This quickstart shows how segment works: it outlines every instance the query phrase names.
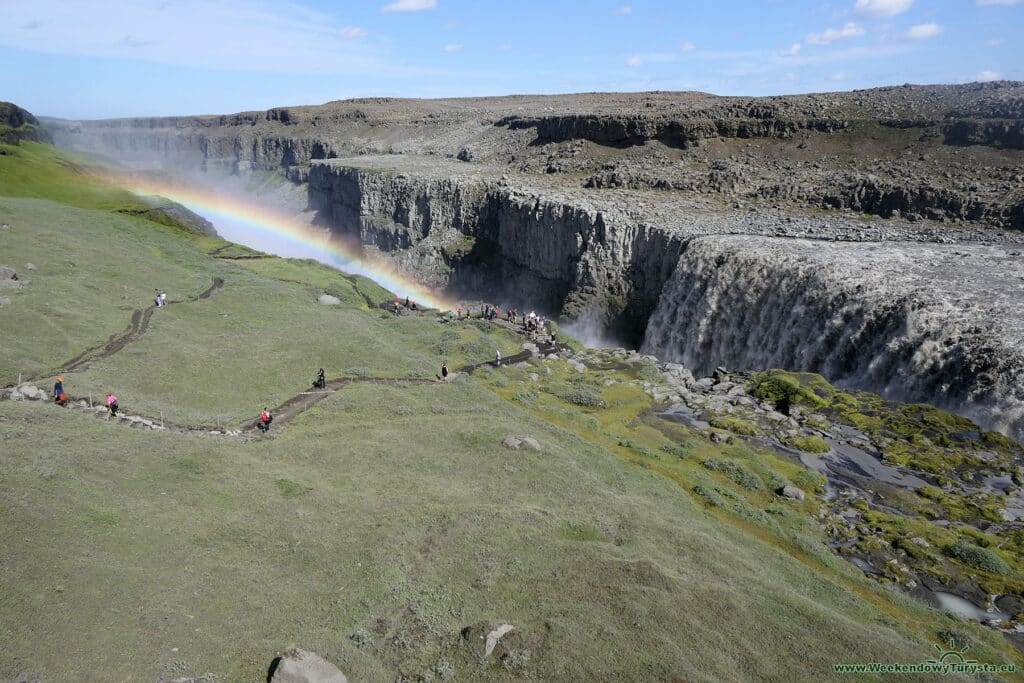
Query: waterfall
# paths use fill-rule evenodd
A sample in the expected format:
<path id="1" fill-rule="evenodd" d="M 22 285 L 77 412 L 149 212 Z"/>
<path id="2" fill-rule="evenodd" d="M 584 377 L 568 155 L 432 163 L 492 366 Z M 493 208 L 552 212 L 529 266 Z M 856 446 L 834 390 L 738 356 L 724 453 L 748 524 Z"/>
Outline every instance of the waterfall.
<path id="1" fill-rule="evenodd" d="M 697 237 L 688 244 L 647 325 L 642 350 L 708 375 L 718 364 L 741 371 L 780 368 L 820 373 L 837 385 L 874 391 L 894 400 L 924 402 L 966 415 L 987 428 L 1000 430 L 1015 438 L 1024 438 L 1024 276 L 1024 262 L 1018 253 L 991 246 L 890 243 L 842 243 L 743 236 Z"/>

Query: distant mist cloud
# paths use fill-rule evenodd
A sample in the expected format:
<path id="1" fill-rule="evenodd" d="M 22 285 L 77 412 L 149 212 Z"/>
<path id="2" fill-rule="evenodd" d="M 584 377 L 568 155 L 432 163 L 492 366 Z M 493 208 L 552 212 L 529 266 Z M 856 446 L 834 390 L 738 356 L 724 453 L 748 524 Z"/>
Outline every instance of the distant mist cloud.
<path id="1" fill-rule="evenodd" d="M 464 46 L 463 44 L 448 44 L 442 49 L 446 53 L 453 53 L 458 52 L 463 50 Z"/>

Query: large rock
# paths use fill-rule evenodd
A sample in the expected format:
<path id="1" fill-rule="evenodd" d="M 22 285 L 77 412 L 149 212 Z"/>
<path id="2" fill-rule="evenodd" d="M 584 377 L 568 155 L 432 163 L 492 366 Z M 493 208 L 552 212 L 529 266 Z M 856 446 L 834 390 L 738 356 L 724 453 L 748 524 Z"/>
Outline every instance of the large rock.
<path id="1" fill-rule="evenodd" d="M 31 400 L 42 400 L 46 398 L 46 392 L 43 390 L 31 384 L 24 384 L 18 387 L 18 390 L 24 398 Z"/>
<path id="2" fill-rule="evenodd" d="M 508 448 L 515 450 L 526 448 L 536 451 L 540 451 L 541 447 L 538 441 L 532 437 L 528 436 L 521 436 L 509 435 L 503 441 L 503 445 Z"/>
<path id="3" fill-rule="evenodd" d="M 340 299 L 334 296 L 325 293 L 320 295 L 318 301 L 322 305 L 338 305 L 341 303 Z"/>
<path id="4" fill-rule="evenodd" d="M 777 490 L 778 494 L 788 499 L 796 501 L 803 501 L 805 497 L 805 493 L 800 489 L 791 485 L 786 485 Z"/>
<path id="5" fill-rule="evenodd" d="M 295 648 L 282 655 L 271 679 L 271 683 L 347 683 L 347 678 L 339 669 L 314 653 Z"/>
<path id="6" fill-rule="evenodd" d="M 8 266 L 0 266 L 0 280 L 18 280 L 17 275 L 15 269 Z"/>

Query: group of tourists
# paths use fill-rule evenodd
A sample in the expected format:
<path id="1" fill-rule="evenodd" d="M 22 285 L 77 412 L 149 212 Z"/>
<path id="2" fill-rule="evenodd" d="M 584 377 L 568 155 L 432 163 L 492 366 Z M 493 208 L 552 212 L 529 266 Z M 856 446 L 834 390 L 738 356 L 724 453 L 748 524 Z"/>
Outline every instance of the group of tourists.
<path id="1" fill-rule="evenodd" d="M 534 339 L 538 335 L 547 336 L 545 319 L 537 316 L 532 311 L 528 316 L 522 317 L 522 329 Z M 56 404 L 66 407 L 69 397 L 63 385 L 64 380 L 62 376 L 57 376 L 53 390 L 53 399 Z M 501 315 L 501 311 L 495 305 L 483 304 L 480 310 L 480 319 L 493 321 Z M 265 406 L 256 422 L 257 428 L 266 434 L 274 418 Z M 108 391 L 105 395 L 107 409 L 110 415 L 116 416 L 119 409 L 118 398 Z M 459 307 L 454 310 L 450 309 L 447 316 L 449 321 L 456 318 L 461 321 L 472 317 L 470 310 Z M 163 307 L 167 305 L 166 294 L 162 289 L 155 289 L 154 300 L 155 307 Z M 320 368 L 313 383 L 314 388 L 322 389 L 326 387 L 325 369 Z M 513 309 L 507 309 L 505 313 L 507 323 L 516 324 L 520 319 L 520 313 Z M 417 302 L 406 296 L 404 300 L 404 306 L 407 310 L 418 311 Z M 440 380 L 447 382 L 450 376 L 450 370 L 445 362 L 441 368 Z M 396 295 L 393 308 L 396 315 L 400 312 L 402 300 Z M 495 350 L 495 365 L 500 366 L 502 359 L 500 350 Z M 555 342 L 553 333 L 550 341 Z"/>
<path id="2" fill-rule="evenodd" d="M 66 406 L 69 398 L 63 384 L 64 380 L 62 376 L 56 377 L 53 392 L 53 399 L 56 404 L 62 406 Z M 118 400 L 116 396 L 108 392 L 105 395 L 107 409 L 110 415 L 116 417 L 119 407 Z"/>

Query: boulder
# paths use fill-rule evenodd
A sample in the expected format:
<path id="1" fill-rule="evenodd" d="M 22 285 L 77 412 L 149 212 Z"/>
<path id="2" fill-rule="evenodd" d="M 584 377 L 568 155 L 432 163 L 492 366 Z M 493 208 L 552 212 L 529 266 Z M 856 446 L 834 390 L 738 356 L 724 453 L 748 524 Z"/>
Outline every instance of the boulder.
<path id="1" fill-rule="evenodd" d="M 778 494 L 788 499 L 798 501 L 803 501 L 805 497 L 805 493 L 800 489 L 791 485 L 786 485 L 776 491 Z"/>
<path id="2" fill-rule="evenodd" d="M 509 435 L 503 441 L 503 445 L 508 448 L 515 450 L 519 450 L 525 447 L 532 450 L 540 451 L 541 447 L 538 441 L 532 437 L 526 436 L 521 436 Z"/>
<path id="3" fill-rule="evenodd" d="M 319 304 L 324 305 L 338 305 L 342 302 L 336 297 L 325 293 L 320 295 L 318 299 Z"/>
<path id="4" fill-rule="evenodd" d="M 36 267 L 31 263 L 26 263 L 24 266 L 26 270 L 27 270 L 31 271 L 36 269 Z"/>
<path id="5" fill-rule="evenodd" d="M 281 656 L 270 680 L 271 683 L 347 683 L 347 677 L 335 666 L 314 653 L 295 648 L 288 651 Z"/>
<path id="6" fill-rule="evenodd" d="M 5 297 L 0 297 L 0 306 L 3 306 L 10 305 L 11 301 L 9 298 Z"/>
<path id="7" fill-rule="evenodd" d="M 46 398 L 46 392 L 33 385 L 28 384 L 24 384 L 17 388 L 24 398 L 31 400 L 41 400 Z"/>
<path id="8" fill-rule="evenodd" d="M 528 437 L 522 437 L 522 445 L 536 451 L 540 451 L 541 447 L 538 441 L 532 437 L 526 436 Z"/>
<path id="9" fill-rule="evenodd" d="M 0 280 L 18 280 L 16 270 L 8 266 L 0 266 Z"/>
<path id="10" fill-rule="evenodd" d="M 490 656 L 498 642 L 504 635 L 514 630 L 513 626 L 509 624 L 502 624 L 502 625 L 494 629 L 487 634 L 485 642 L 485 649 L 484 656 Z"/>

